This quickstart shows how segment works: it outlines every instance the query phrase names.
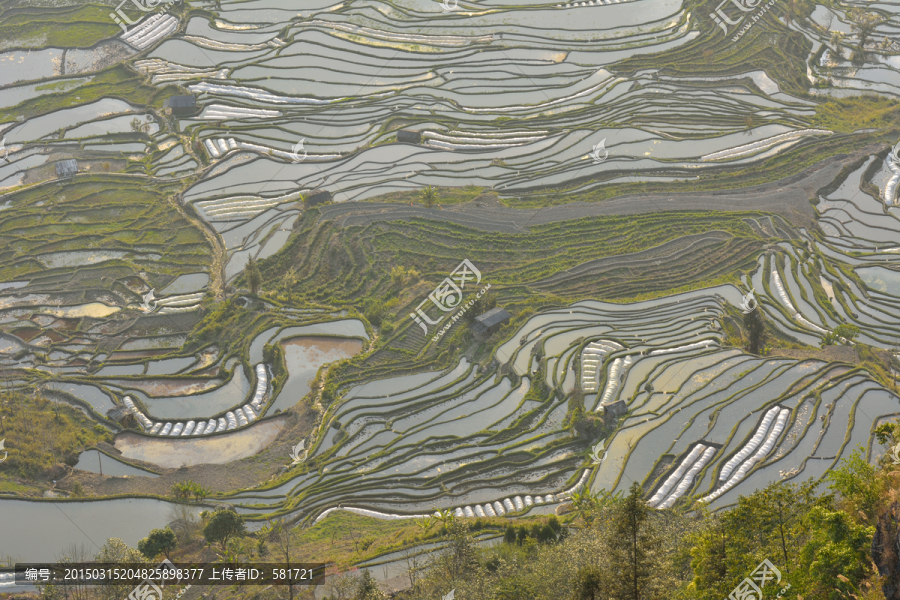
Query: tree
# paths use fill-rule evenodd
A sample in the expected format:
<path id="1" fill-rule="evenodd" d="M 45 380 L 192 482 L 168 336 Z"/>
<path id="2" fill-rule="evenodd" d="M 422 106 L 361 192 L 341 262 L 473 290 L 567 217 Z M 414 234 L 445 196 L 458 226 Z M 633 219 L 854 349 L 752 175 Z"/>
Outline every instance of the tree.
<path id="1" fill-rule="evenodd" d="M 141 132 L 142 130 L 142 124 L 140 120 L 136 117 L 130 122 L 130 127 L 133 132 Z"/>
<path id="2" fill-rule="evenodd" d="M 603 588 L 603 582 L 602 571 L 594 565 L 588 565 L 580 568 L 577 572 L 575 584 L 576 596 L 576 600 L 599 600 L 601 591 Z"/>
<path id="3" fill-rule="evenodd" d="M 203 530 L 203 534 L 208 543 L 220 543 L 223 552 L 225 551 L 228 540 L 234 537 L 242 536 L 246 534 L 243 518 L 231 509 L 218 509 L 210 518 L 208 523 Z"/>
<path id="4" fill-rule="evenodd" d="M 757 306 L 751 312 L 744 314 L 744 325 L 748 333 L 748 351 L 753 354 L 759 354 L 765 343 L 765 320 L 761 309 Z"/>
<path id="5" fill-rule="evenodd" d="M 269 522 L 268 526 L 262 532 L 275 546 L 281 558 L 283 558 L 288 569 L 291 569 L 291 563 L 293 546 L 291 536 L 291 527 L 285 523 L 284 519 L 280 519 L 274 523 Z M 291 581 L 288 587 L 289 591 L 290 599 L 293 600 L 294 596 L 293 582 Z"/>
<path id="6" fill-rule="evenodd" d="M 800 565 L 807 572 L 811 582 L 811 593 L 817 598 L 826 598 L 830 600 L 842 600 L 847 597 L 860 595 L 858 585 L 866 574 L 868 562 L 865 550 L 871 543 L 876 528 L 856 525 L 848 513 L 840 511 L 830 511 L 820 506 L 812 509 L 807 518 L 811 533 L 810 540 L 804 546 L 801 553 Z"/>
<path id="7" fill-rule="evenodd" d="M 504 542 L 508 544 L 514 544 L 516 541 L 516 532 L 515 528 L 511 523 L 507 527 L 504 537 Z"/>
<path id="8" fill-rule="evenodd" d="M 258 294 L 261 283 L 261 274 L 256 260 L 251 256 L 246 267 L 246 273 L 247 281 L 254 296 Z"/>
<path id="9" fill-rule="evenodd" d="M 837 31 L 833 31 L 831 38 L 831 44 L 834 55 L 838 58 L 843 58 L 843 51 L 842 44 L 844 36 L 843 32 Z"/>
<path id="10" fill-rule="evenodd" d="M 364 569 L 358 583 L 355 595 L 353 600 L 386 600 L 387 596 L 378 589 L 376 580 L 368 569 Z"/>
<path id="11" fill-rule="evenodd" d="M 858 447 L 851 455 L 841 461 L 839 467 L 828 472 L 826 478 L 830 483 L 830 488 L 838 493 L 843 501 L 847 503 L 852 514 L 857 514 L 860 510 L 865 516 L 868 523 L 874 522 L 877 508 L 884 491 L 884 480 L 879 478 L 875 466 L 870 464 L 866 461 L 863 447 Z"/>
<path id="12" fill-rule="evenodd" d="M 174 551 L 177 545 L 177 539 L 173 530 L 168 526 L 162 529 L 159 528 L 151 530 L 148 536 L 139 541 L 138 545 L 138 549 L 142 555 L 149 559 L 153 559 L 161 553 L 168 559 L 170 552 Z"/>
<path id="13" fill-rule="evenodd" d="M 423 203 L 426 207 L 432 207 L 435 203 L 437 195 L 437 189 L 431 185 L 425 187 L 420 191 L 420 195 Z"/>
<path id="14" fill-rule="evenodd" d="M 866 43 L 869 37 L 873 32 L 885 19 L 879 14 L 858 9 L 854 9 L 849 12 L 848 17 L 851 22 L 851 29 L 857 36 L 859 41 L 858 48 L 859 52 L 864 52 Z"/>
<path id="15" fill-rule="evenodd" d="M 853 340 L 860 332 L 860 330 L 857 326 L 848 324 L 842 324 L 835 327 L 834 331 L 826 333 L 821 343 L 822 347 L 839 343 L 851 344 Z"/>
<path id="16" fill-rule="evenodd" d="M 610 562 L 611 566 L 610 579 L 607 588 L 612 596 L 618 600 L 641 600 L 654 597 L 657 558 L 655 550 L 658 542 L 649 525 L 649 509 L 642 498 L 643 490 L 637 482 L 633 482 L 629 491 L 629 495 L 618 510 L 616 516 L 615 536 L 610 542 Z"/>

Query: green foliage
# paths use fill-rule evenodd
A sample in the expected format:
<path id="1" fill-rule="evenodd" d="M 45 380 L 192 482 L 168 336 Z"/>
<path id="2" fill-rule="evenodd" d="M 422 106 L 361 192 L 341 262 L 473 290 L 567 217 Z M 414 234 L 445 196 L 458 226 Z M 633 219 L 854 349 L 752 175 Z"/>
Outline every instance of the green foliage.
<path id="1" fill-rule="evenodd" d="M 437 196 L 437 189 L 431 185 L 425 187 L 420 191 L 420 195 L 422 203 L 427 207 L 432 207 L 435 203 Z"/>
<path id="2" fill-rule="evenodd" d="M 251 289 L 251 291 L 254 295 L 258 294 L 261 284 L 261 275 L 258 264 L 254 258 L 250 256 L 245 271 L 245 275 L 247 282 Z"/>
<path id="3" fill-rule="evenodd" d="M 803 547 L 800 558 L 800 565 L 806 572 L 809 578 L 809 591 L 817 598 L 826 598 L 830 600 L 841 600 L 860 593 L 859 586 L 868 569 L 867 550 L 871 543 L 876 528 L 857 525 L 849 514 L 841 511 L 832 511 L 820 506 L 812 509 L 806 518 L 811 532 L 810 539 Z"/>
<path id="4" fill-rule="evenodd" d="M 243 517 L 232 510 L 228 509 L 219 509 L 210 516 L 207 524 L 203 529 L 203 536 L 209 544 L 220 543 L 223 552 L 225 551 L 228 540 L 237 537 L 245 535 L 246 533 Z"/>
<path id="5" fill-rule="evenodd" d="M 744 315 L 744 325 L 748 333 L 748 340 L 747 351 L 753 354 L 759 354 L 765 345 L 765 319 L 761 309 L 758 307 Z"/>
<path id="6" fill-rule="evenodd" d="M 95 429 L 95 423 L 79 410 L 65 404 L 55 403 L 42 396 L 15 391 L 0 395 L 0 417 L 3 427 L 0 431 L 0 439 L 5 439 L 5 447 L 8 457 L 3 463 L 3 471 L 31 479 L 40 476 L 56 465 L 63 463 L 74 464 L 79 453 L 85 448 L 110 439 L 109 434 L 105 428 Z"/>
<path id="7" fill-rule="evenodd" d="M 655 576 L 656 564 L 661 559 L 657 556 L 658 546 L 655 533 L 648 525 L 649 509 L 642 498 L 643 492 L 639 484 L 634 481 L 618 515 L 616 534 L 611 544 L 611 572 L 620 575 L 609 582 L 609 593 L 619 600 L 639 600 L 654 596 L 662 591 L 656 589 L 658 582 Z"/>
<path id="8" fill-rule="evenodd" d="M 877 476 L 876 467 L 866 462 L 865 451 L 860 446 L 847 457 L 842 460 L 839 467 L 828 472 L 825 479 L 830 482 L 830 489 L 838 493 L 842 501 L 847 503 L 849 512 L 853 513 L 862 512 L 869 523 L 874 522 L 876 509 L 884 493 L 884 481 Z"/>
<path id="9" fill-rule="evenodd" d="M 856 326 L 851 324 L 840 324 L 831 332 L 826 333 L 820 345 L 824 348 L 826 346 L 841 343 L 851 344 L 855 337 L 860 333 L 860 329 Z"/>
<path id="10" fill-rule="evenodd" d="M 169 526 L 162 529 L 152 529 L 147 537 L 139 541 L 138 545 L 138 549 L 142 555 L 149 559 L 153 559 L 161 553 L 168 559 L 170 553 L 177 547 L 177 539 L 173 530 Z"/>
<path id="11" fill-rule="evenodd" d="M 184 500 L 188 499 L 192 496 L 198 501 L 202 500 L 210 494 L 211 490 L 191 480 L 186 480 L 181 482 L 177 482 L 171 486 L 171 491 L 173 496 L 179 499 Z"/>
<path id="12" fill-rule="evenodd" d="M 359 579 L 353 600 L 386 600 L 387 596 L 378 588 L 376 579 L 368 569 L 362 569 L 362 575 Z"/>

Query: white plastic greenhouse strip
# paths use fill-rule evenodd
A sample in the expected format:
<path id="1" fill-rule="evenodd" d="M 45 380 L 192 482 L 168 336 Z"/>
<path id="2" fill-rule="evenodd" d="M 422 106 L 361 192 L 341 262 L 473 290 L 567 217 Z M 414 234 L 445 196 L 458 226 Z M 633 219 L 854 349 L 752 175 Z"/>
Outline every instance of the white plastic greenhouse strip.
<path id="1" fill-rule="evenodd" d="M 220 153 L 211 139 L 204 140 L 204 144 L 211 158 L 216 158 L 220 157 Z"/>
<path id="2" fill-rule="evenodd" d="M 573 487 L 568 490 L 564 491 L 560 496 L 568 497 L 575 493 L 576 491 L 580 490 L 585 483 L 588 477 L 591 472 L 591 469 L 586 469 L 583 473 L 582 477 L 579 480 Z M 548 495 L 548 497 L 552 497 L 552 495 Z"/>
<path id="3" fill-rule="evenodd" d="M 507 512 L 515 512 L 515 507 L 512 502 L 509 498 L 502 500 L 504 508 Z"/>
<path id="4" fill-rule="evenodd" d="M 204 421 L 200 421 L 195 427 L 192 435 L 204 435 L 205 430 L 206 426 L 206 422 Z"/>
<path id="5" fill-rule="evenodd" d="M 824 329 L 808 321 L 792 304 L 787 294 L 783 285 L 777 269 L 773 265 L 772 274 L 772 279 L 778 292 L 778 294 L 782 302 L 792 313 L 793 318 L 798 321 L 803 325 L 820 333 L 824 334 L 829 333 Z"/>
<path id="6" fill-rule="evenodd" d="M 551 494 L 547 494 L 544 499 L 544 502 L 549 504 L 555 502 L 555 497 Z"/>
<path id="7" fill-rule="evenodd" d="M 215 431 L 217 432 L 221 432 L 226 430 L 227 426 L 227 422 L 226 422 L 225 418 L 221 417 L 218 420 L 218 424 Z"/>
<path id="8" fill-rule="evenodd" d="M 506 512 L 500 502 L 494 502 L 493 504 L 493 508 L 497 516 L 503 516 L 507 513 Z"/>
<path id="9" fill-rule="evenodd" d="M 470 506 L 465 506 L 463 509 L 464 516 L 469 518 L 473 518 L 476 516 L 472 507 Z"/>
<path id="10" fill-rule="evenodd" d="M 493 508 L 490 504 L 485 504 L 484 506 L 484 510 L 485 514 L 489 517 L 495 517 L 497 516 Z"/>
<path id="11" fill-rule="evenodd" d="M 689 471 L 685 475 L 676 488 L 668 498 L 656 508 L 663 509 L 669 508 L 674 504 L 676 500 L 682 496 L 692 487 L 695 477 L 704 467 L 716 452 L 715 447 L 706 447 L 700 459 L 696 461 Z"/>
<path id="12" fill-rule="evenodd" d="M 722 486 L 699 501 L 706 503 L 711 502 L 732 488 L 743 479 L 753 466 L 764 458 L 772 449 L 778 437 L 784 429 L 788 417 L 790 413 L 790 409 L 782 409 L 764 444 L 753 456 L 745 461 L 731 478 Z"/>
<path id="13" fill-rule="evenodd" d="M 217 427 L 217 420 L 215 419 L 210 419 L 207 424 L 206 431 L 205 429 L 206 434 L 209 434 L 215 432 Z"/>
<path id="14" fill-rule="evenodd" d="M 736 454 L 725 464 L 719 476 L 719 480 L 727 480 L 733 470 L 755 451 L 762 442 L 765 437 L 772 422 L 776 417 L 782 407 L 776 406 L 768 410 L 750 441 Z"/>
<path id="15" fill-rule="evenodd" d="M 465 515 L 462 509 L 462 508 L 457 507 L 454 512 L 454 517 L 459 518 L 463 518 Z"/>
<path id="16" fill-rule="evenodd" d="M 884 161 L 886 165 L 893 174 L 885 186 L 884 197 L 885 206 L 889 207 L 899 203 L 895 201 L 897 187 L 900 182 L 900 156 L 897 156 L 892 149 Z"/>
<path id="17" fill-rule="evenodd" d="M 515 507 L 516 511 L 520 511 L 524 510 L 525 506 L 521 496 L 517 496 L 513 498 L 513 503 Z"/>
<path id="18" fill-rule="evenodd" d="M 171 431 L 170 435 L 172 436 L 176 436 L 180 435 L 181 431 L 183 430 L 184 424 L 180 422 L 179 422 L 174 425 L 174 426 Z"/>
<path id="19" fill-rule="evenodd" d="M 525 508 L 526 507 L 530 507 L 534 504 L 532 496 L 528 495 L 526 495 L 523 500 Z"/>
<path id="20" fill-rule="evenodd" d="M 237 421 L 236 417 L 232 411 L 228 411 L 225 416 L 228 422 L 228 430 L 233 429 L 237 427 Z"/>
<path id="21" fill-rule="evenodd" d="M 600 404 L 607 404 L 614 396 L 618 389 L 620 372 L 624 362 L 622 358 L 615 358 L 610 368 L 608 378 Z"/>
<path id="22" fill-rule="evenodd" d="M 734 158 L 760 150 L 776 144 L 801 137 L 813 135 L 830 135 L 835 133 L 829 130 L 813 129 L 805 129 L 781 134 L 777 135 L 744 145 L 727 149 L 703 156 L 699 160 L 704 161 L 716 160 L 728 158 Z"/>
<path id="23" fill-rule="evenodd" d="M 162 429 L 160 433 L 161 436 L 167 436 L 171 431 L 172 427 L 172 423 L 166 423 Z"/>
<path id="24" fill-rule="evenodd" d="M 163 423 L 159 422 L 155 423 L 149 433 L 152 434 L 156 434 L 159 432 L 163 425 Z"/>
<path id="25" fill-rule="evenodd" d="M 680 352 L 705 347 L 716 343 L 716 340 L 711 339 L 707 339 L 695 343 L 673 348 L 654 350 L 649 353 L 649 356 L 661 355 L 666 354 Z"/>
<path id="26" fill-rule="evenodd" d="M 239 426 L 243 427 L 244 426 L 248 425 L 248 421 L 242 410 L 239 408 L 234 411 L 234 413 L 236 418 Z"/>
<path id="27" fill-rule="evenodd" d="M 672 474 L 667 478 L 663 484 L 649 501 L 648 506 L 653 507 L 665 498 L 669 492 L 683 476 L 689 467 L 694 463 L 706 447 L 698 443 L 685 458 Z"/>
<path id="28" fill-rule="evenodd" d="M 318 523 L 334 511 L 341 510 L 346 511 L 365 516 L 386 520 L 419 519 L 427 518 L 433 515 L 405 515 L 384 513 L 367 509 L 351 507 L 334 507 L 324 511 L 315 519 L 314 523 Z"/>
<path id="29" fill-rule="evenodd" d="M 544 504 L 544 501 L 542 497 L 538 495 L 537 495 L 535 496 L 534 497 L 534 502 L 536 505 L 540 505 Z"/>
<path id="30" fill-rule="evenodd" d="M 182 436 L 186 436 L 191 435 L 194 429 L 196 422 L 192 420 L 187 422 L 181 434 Z"/>
<path id="31" fill-rule="evenodd" d="M 482 518 L 487 516 L 485 512 L 480 505 L 476 505 L 474 508 L 474 512 L 477 517 L 482 517 Z"/>

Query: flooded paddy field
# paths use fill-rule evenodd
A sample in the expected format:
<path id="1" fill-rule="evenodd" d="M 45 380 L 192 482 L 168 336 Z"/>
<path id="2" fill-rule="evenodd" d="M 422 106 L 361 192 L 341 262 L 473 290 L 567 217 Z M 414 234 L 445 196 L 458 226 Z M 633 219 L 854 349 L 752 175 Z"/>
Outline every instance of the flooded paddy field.
<path id="1" fill-rule="evenodd" d="M 805 15 L 775 11 L 740 34 L 683 0 L 597 0 L 589 2 L 460 2 L 452 10 L 435 1 L 307 2 L 227 1 L 169 5 L 121 27 L 90 6 L 63 10 L 83 28 L 77 41 L 62 20 L 24 11 L 0 48 L 0 363 L 5 395 L 38 396 L 81 410 L 106 445 L 49 453 L 40 484 L 25 484 L 15 453 L 25 445 L 22 432 L 4 433 L 12 461 L 0 468 L 1 508 L 19 542 L 0 541 L 0 554 L 50 560 L 68 543 L 119 537 L 133 547 L 151 529 L 173 522 L 169 501 L 107 496 L 169 483 L 164 470 L 184 468 L 202 480 L 205 465 L 223 465 L 241 472 L 213 494 L 258 529 L 269 518 L 288 517 L 298 532 L 321 526 L 336 515 L 403 522 L 445 511 L 461 520 L 565 515 L 574 496 L 625 493 L 637 481 L 651 509 L 722 511 L 773 482 L 821 481 L 859 448 L 869 465 L 890 451 L 874 431 L 900 415 L 896 381 L 900 366 L 900 147 L 895 137 L 900 86 L 900 14 L 895 3 L 873 3 L 879 19 L 861 40 L 856 2 L 813 3 Z M 751 354 L 744 321 L 751 295 L 769 340 Z M 484 333 L 473 319 L 495 304 L 511 317 Z M 404 573 L 395 547 L 378 564 L 395 576 Z M 89 501 L 74 496 L 82 485 L 104 492 Z M 35 501 L 43 486 L 69 498 Z"/>

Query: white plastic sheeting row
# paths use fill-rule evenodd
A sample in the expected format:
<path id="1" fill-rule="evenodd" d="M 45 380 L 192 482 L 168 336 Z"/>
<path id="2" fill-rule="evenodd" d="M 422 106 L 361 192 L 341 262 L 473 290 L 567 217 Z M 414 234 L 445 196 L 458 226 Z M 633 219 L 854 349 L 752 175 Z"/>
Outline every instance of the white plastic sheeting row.
<path id="1" fill-rule="evenodd" d="M 150 46 L 154 43 L 174 32 L 178 26 L 178 19 L 171 15 L 158 13 L 151 16 L 128 31 L 120 35 L 120 39 L 138 50 L 142 50 Z"/>
<path id="2" fill-rule="evenodd" d="M 237 120 L 249 118 L 257 118 L 262 119 L 282 117 L 281 111 L 265 109 L 234 106 L 221 104 L 211 104 L 206 106 L 201 114 L 197 118 L 201 120 L 217 120 L 232 119 Z"/>
<path id="3" fill-rule="evenodd" d="M 649 353 L 649 356 L 661 355 L 679 352 L 701 348 L 717 344 L 716 340 L 711 339 L 707 339 L 699 342 L 677 347 L 654 350 Z"/>
<path id="4" fill-rule="evenodd" d="M 763 460 L 763 458 L 771 452 L 778 438 L 785 428 L 789 416 L 791 411 L 788 409 L 781 409 L 776 420 L 764 442 L 757 452 L 743 463 L 725 484 L 718 488 L 711 494 L 701 499 L 700 502 L 711 502 L 732 488 L 744 478 L 754 465 Z"/>
<path id="5" fill-rule="evenodd" d="M 137 409 L 131 397 L 127 396 L 123 399 L 123 403 L 131 410 L 141 424 L 144 430 L 153 435 L 166 436 L 173 436 L 206 435 L 246 426 L 258 418 L 263 409 L 263 405 L 267 397 L 269 388 L 268 373 L 265 364 L 261 363 L 255 366 L 256 384 L 253 395 L 247 404 L 232 411 L 228 411 L 224 416 L 217 419 L 212 418 L 207 421 L 167 422 L 160 422 L 154 423 Z"/>
<path id="6" fill-rule="evenodd" d="M 624 379 L 633 361 L 632 357 L 629 355 L 623 358 L 620 357 L 615 359 L 612 364 L 604 391 L 599 403 L 594 409 L 598 411 L 601 406 L 609 404 L 613 402 L 618 392 L 620 384 Z"/>
<path id="7" fill-rule="evenodd" d="M 210 157 L 213 158 L 218 158 L 232 150 L 236 150 L 238 147 L 237 143 L 233 138 L 225 139 L 221 138 L 217 139 L 208 138 L 204 140 L 204 144 Z"/>
<path id="8" fill-rule="evenodd" d="M 885 205 L 889 207 L 899 203 L 895 201 L 897 193 L 897 187 L 900 182 L 900 155 L 897 154 L 900 149 L 900 142 L 898 144 L 888 155 L 885 160 L 885 164 L 892 173 L 891 177 L 886 184 L 884 192 L 884 197 Z"/>
<path id="9" fill-rule="evenodd" d="M 693 485 L 694 480 L 699 472 L 703 469 L 716 453 L 716 447 L 711 447 L 703 446 L 704 450 L 700 458 L 696 460 L 678 484 L 673 492 L 655 508 L 662 509 L 670 508 L 678 498 L 682 497 Z"/>
<path id="10" fill-rule="evenodd" d="M 523 511 L 532 506 L 562 502 L 584 486 L 592 470 L 586 469 L 577 483 L 570 489 L 558 494 L 516 496 L 480 505 L 473 505 L 451 508 L 450 511 L 457 517 L 461 518 L 490 517 L 503 516 L 508 513 Z M 431 515 L 409 515 L 386 513 L 365 509 L 345 507 L 334 507 L 323 511 L 315 520 L 316 524 L 335 510 L 345 510 L 367 516 L 383 519 L 394 519 L 423 518 Z M 440 512 L 435 512 L 433 516 L 440 516 Z"/>
<path id="11" fill-rule="evenodd" d="M 719 480 L 726 481 L 734 469 L 751 455 L 762 443 L 772 423 L 781 409 L 778 405 L 768 410 L 750 441 L 736 454 L 725 464 L 719 476 Z"/>
<path id="12" fill-rule="evenodd" d="M 602 340 L 590 343 L 582 350 L 581 359 L 581 386 L 583 391 L 587 393 L 596 392 L 599 378 L 599 373 L 600 367 L 605 357 L 611 353 L 623 349 L 622 345 L 614 341 Z"/>
<path id="13" fill-rule="evenodd" d="M 822 135 L 830 135 L 835 133 L 829 130 L 811 129 L 805 129 L 781 134 L 777 135 L 744 145 L 739 146 L 727 149 L 703 156 L 699 159 L 702 161 L 708 161 L 728 159 L 732 159 L 759 151 L 775 145 L 794 140 L 807 136 Z"/>
<path id="14" fill-rule="evenodd" d="M 772 279 L 778 292 L 778 294 L 782 302 L 792 313 L 793 318 L 798 321 L 803 325 L 818 332 L 823 334 L 828 333 L 828 331 L 812 323 L 804 318 L 803 315 L 798 312 L 791 302 L 786 292 L 776 268 L 773 265 L 772 274 Z"/>

